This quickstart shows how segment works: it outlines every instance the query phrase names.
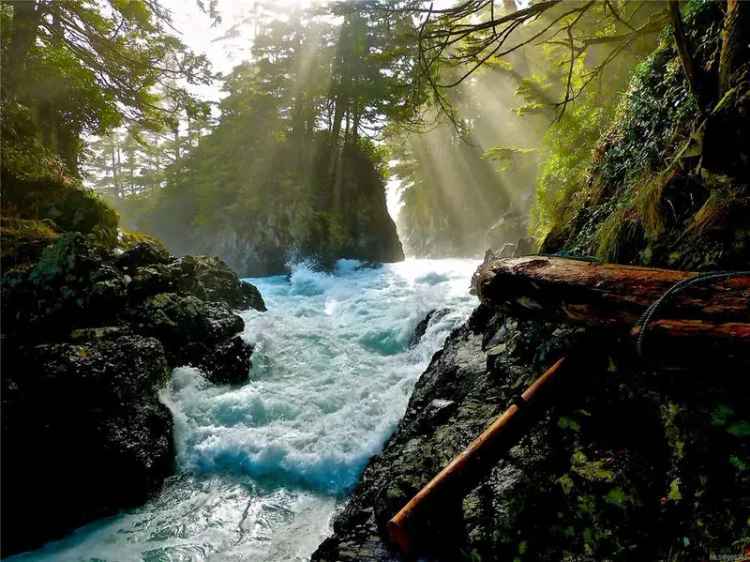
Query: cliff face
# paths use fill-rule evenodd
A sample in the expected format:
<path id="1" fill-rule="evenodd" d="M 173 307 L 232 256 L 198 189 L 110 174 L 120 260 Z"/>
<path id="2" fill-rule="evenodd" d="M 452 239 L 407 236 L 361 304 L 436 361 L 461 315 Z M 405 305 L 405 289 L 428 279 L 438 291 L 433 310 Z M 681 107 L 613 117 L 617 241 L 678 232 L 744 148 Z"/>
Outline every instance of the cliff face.
<path id="1" fill-rule="evenodd" d="M 75 188 L 49 184 L 42 187 L 54 197 L 45 197 L 30 186 L 16 193 L 48 201 L 45 206 L 25 205 L 16 198 L 14 209 L 44 211 L 34 218 L 2 217 L 2 238 L 2 476 L 3 480 L 2 553 L 6 555 L 36 547 L 92 520 L 140 504 L 157 491 L 175 466 L 171 413 L 157 398 L 173 367 L 190 364 L 201 368 L 213 382 L 239 384 L 249 379 L 251 347 L 239 335 L 245 323 L 232 309 L 266 309 L 256 287 L 241 282 L 221 260 L 208 257 L 174 258 L 156 241 L 123 234 L 115 243 L 117 215 L 89 194 Z M 44 506 L 44 518 L 28 506 Z"/>
<path id="2" fill-rule="evenodd" d="M 718 70 L 721 65 L 723 12 L 719 3 L 695 3 L 687 21 L 695 64 L 701 68 L 701 87 L 714 95 L 701 104 L 691 92 L 673 42 L 664 42 L 638 69 L 615 120 L 601 138 L 595 150 L 589 171 L 589 181 L 567 197 L 559 214 L 561 218 L 542 244 L 542 252 L 597 256 L 605 261 L 689 270 L 745 269 L 750 260 L 750 114 L 750 46 L 737 35 L 742 53 L 734 67 L 725 93 L 719 98 Z M 747 18 L 745 3 L 739 3 Z"/>

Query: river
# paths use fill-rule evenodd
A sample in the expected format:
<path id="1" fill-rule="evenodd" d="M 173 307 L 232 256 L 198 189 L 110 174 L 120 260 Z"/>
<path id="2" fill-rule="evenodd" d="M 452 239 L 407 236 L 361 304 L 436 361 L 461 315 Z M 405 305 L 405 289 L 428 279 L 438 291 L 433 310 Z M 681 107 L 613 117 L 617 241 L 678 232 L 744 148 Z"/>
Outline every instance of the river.
<path id="1" fill-rule="evenodd" d="M 246 326 L 243 337 L 255 345 L 251 382 L 241 387 L 213 386 L 194 368 L 177 368 L 161 397 L 174 414 L 178 473 L 168 480 L 161 494 L 141 508 L 87 525 L 63 540 L 49 544 L 39 550 L 12 557 L 9 561 L 109 562 L 224 561 L 285 562 L 306 560 L 330 531 L 331 517 L 340 509 L 369 458 L 380 450 L 404 413 L 413 385 L 451 330 L 464 321 L 477 301 L 468 291 L 470 277 L 479 262 L 471 260 L 413 260 L 371 268 L 350 260 L 341 260 L 332 274 L 318 272 L 303 264 L 295 267 L 291 275 L 253 279 L 267 303 L 269 312 L 243 311 Z M 411 349 L 408 344 L 417 324 L 431 309 L 449 309 L 448 313 L 431 322 L 421 342 Z"/>

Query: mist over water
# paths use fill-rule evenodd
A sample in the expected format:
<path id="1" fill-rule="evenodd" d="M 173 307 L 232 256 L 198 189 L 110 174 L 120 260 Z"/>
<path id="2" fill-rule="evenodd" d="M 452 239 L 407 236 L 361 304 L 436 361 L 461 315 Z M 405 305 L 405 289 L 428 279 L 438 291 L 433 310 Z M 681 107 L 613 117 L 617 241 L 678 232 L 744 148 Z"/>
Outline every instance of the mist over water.
<path id="1" fill-rule="evenodd" d="M 243 337 L 255 345 L 251 382 L 241 387 L 216 386 L 207 382 L 196 368 L 177 368 L 161 398 L 174 413 L 178 474 L 169 480 L 161 495 L 140 509 L 88 525 L 67 539 L 9 560 L 40 561 L 175 561 L 216 560 L 279 561 L 306 560 L 328 533 L 331 517 L 341 505 L 370 457 L 378 452 L 398 423 L 416 381 L 451 330 L 463 322 L 477 302 L 467 291 L 476 260 L 412 260 L 370 269 L 353 260 L 341 260 L 332 274 L 318 272 L 304 264 L 295 267 L 291 275 L 250 280 L 259 287 L 269 308 L 267 313 L 243 312 L 246 328 Z M 416 348 L 408 345 L 417 323 L 432 309 L 447 308 L 449 313 L 434 320 Z"/>

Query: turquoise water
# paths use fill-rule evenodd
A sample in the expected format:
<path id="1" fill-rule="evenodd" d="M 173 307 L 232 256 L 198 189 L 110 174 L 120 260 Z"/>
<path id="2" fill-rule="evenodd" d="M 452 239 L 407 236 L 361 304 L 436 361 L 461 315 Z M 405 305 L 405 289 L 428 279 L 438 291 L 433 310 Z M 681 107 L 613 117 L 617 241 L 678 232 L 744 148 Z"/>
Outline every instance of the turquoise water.
<path id="1" fill-rule="evenodd" d="M 246 328 L 243 337 L 256 345 L 250 383 L 240 387 L 215 386 L 207 382 L 195 368 L 177 368 L 161 398 L 174 414 L 179 473 L 168 481 L 161 495 L 142 508 L 85 526 L 66 539 L 8 560 L 77 562 L 178 561 L 305 561 L 329 532 L 331 517 L 339 509 L 369 458 L 380 450 L 403 414 L 413 385 L 449 332 L 463 322 L 477 302 L 467 291 L 476 260 L 414 260 L 365 269 L 356 261 L 341 260 L 333 274 L 319 273 L 303 264 L 295 267 L 291 275 L 254 279 L 270 309 L 265 313 L 245 311 Z M 410 350 L 407 344 L 418 322 L 434 308 L 447 308 L 451 311 L 431 324 L 420 344 Z"/>

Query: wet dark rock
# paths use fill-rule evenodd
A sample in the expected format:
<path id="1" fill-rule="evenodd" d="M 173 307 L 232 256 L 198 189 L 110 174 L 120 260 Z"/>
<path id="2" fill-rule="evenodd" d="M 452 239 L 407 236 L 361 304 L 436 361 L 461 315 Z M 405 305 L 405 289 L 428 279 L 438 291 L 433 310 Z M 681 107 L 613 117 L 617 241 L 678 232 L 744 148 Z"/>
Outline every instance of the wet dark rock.
<path id="1" fill-rule="evenodd" d="M 90 328 L 82 328 L 73 330 L 70 335 L 70 342 L 77 343 L 88 342 L 98 340 L 113 339 L 125 335 L 130 335 L 130 331 L 129 328 L 122 326 L 104 326 L 106 327 Z"/>
<path id="2" fill-rule="evenodd" d="M 142 241 L 125 251 L 116 258 L 116 263 L 119 268 L 125 271 L 130 271 L 134 270 L 138 267 L 161 264 L 165 264 L 173 260 L 167 249 L 162 245 L 153 241 Z"/>
<path id="3" fill-rule="evenodd" d="M 174 457 L 171 413 L 157 398 L 173 367 L 190 364 L 203 370 L 209 380 L 222 384 L 239 384 L 249 380 L 251 346 L 239 337 L 245 322 L 232 309 L 263 306 L 255 287 L 241 282 L 221 261 L 206 257 L 173 259 L 156 243 L 145 241 L 118 255 L 79 233 L 65 233 L 50 241 L 36 261 L 2 274 L 2 399 L 3 555 L 31 548 L 56 538 L 89 521 L 140 504 L 157 491 L 172 469 Z"/>
<path id="4" fill-rule="evenodd" d="M 3 554 L 35 547 L 89 521 L 141 503 L 158 490 L 164 478 L 172 472 L 174 458 L 171 414 L 158 400 L 157 391 L 169 374 L 162 346 L 156 339 L 137 336 L 123 336 L 112 340 L 73 344 L 62 343 L 3 349 L 2 465 L 3 491 Z"/>
<path id="5" fill-rule="evenodd" d="M 170 348 L 179 351 L 179 346 L 195 341 L 211 343 L 222 341 L 243 330 L 244 323 L 240 317 L 232 312 L 228 306 L 220 302 L 206 302 L 194 296 L 175 293 L 160 293 L 146 299 L 140 306 L 127 313 L 130 324 L 135 331 L 156 337 L 162 341 Z"/>
<path id="6" fill-rule="evenodd" d="M 419 343 L 426 332 L 430 322 L 438 320 L 447 314 L 450 310 L 443 308 L 445 309 L 434 309 L 427 313 L 427 315 L 417 325 L 408 343 L 409 348 L 413 348 Z"/>
<path id="7" fill-rule="evenodd" d="M 253 346 L 237 336 L 217 346 L 210 352 L 204 356 L 201 364 L 206 377 L 212 382 L 218 384 L 242 384 L 248 381 L 252 364 L 251 357 Z"/>
<path id="8" fill-rule="evenodd" d="M 178 287 L 181 291 L 191 294 L 203 300 L 225 302 L 233 308 L 253 308 L 260 311 L 266 311 L 265 304 L 258 290 L 253 285 L 239 280 L 237 276 L 221 259 L 210 256 L 185 256 L 171 263 L 169 268 L 175 279 Z"/>
<path id="9" fill-rule="evenodd" d="M 600 334 L 553 323 L 512 318 L 480 305 L 466 324 L 453 332 L 418 382 L 403 419 L 381 454 L 370 460 L 349 502 L 334 521 L 333 532 L 312 557 L 312 561 L 388 561 L 401 559 L 385 539 L 385 523 L 448 462 L 461 451 L 534 380 L 558 358 L 573 349 L 585 349 L 584 359 L 556 390 L 549 407 L 519 441 L 461 501 L 446 502 L 431 510 L 423 522 L 420 560 L 609 560 L 704 559 L 710 551 L 738 551 L 730 545 L 745 533 L 750 503 L 737 499 L 750 497 L 750 484 L 744 464 L 748 454 L 747 425 L 750 409 L 744 398 L 750 389 L 747 378 L 732 376 L 731 370 L 698 368 L 688 373 L 657 372 L 639 363 Z"/>
<path id="10" fill-rule="evenodd" d="M 176 288 L 176 283 L 168 266 L 161 264 L 152 264 L 154 265 L 143 266 L 135 268 L 132 273 L 125 275 L 128 280 L 128 291 L 136 298 L 142 298 L 162 292 L 167 291 L 174 291 Z"/>

